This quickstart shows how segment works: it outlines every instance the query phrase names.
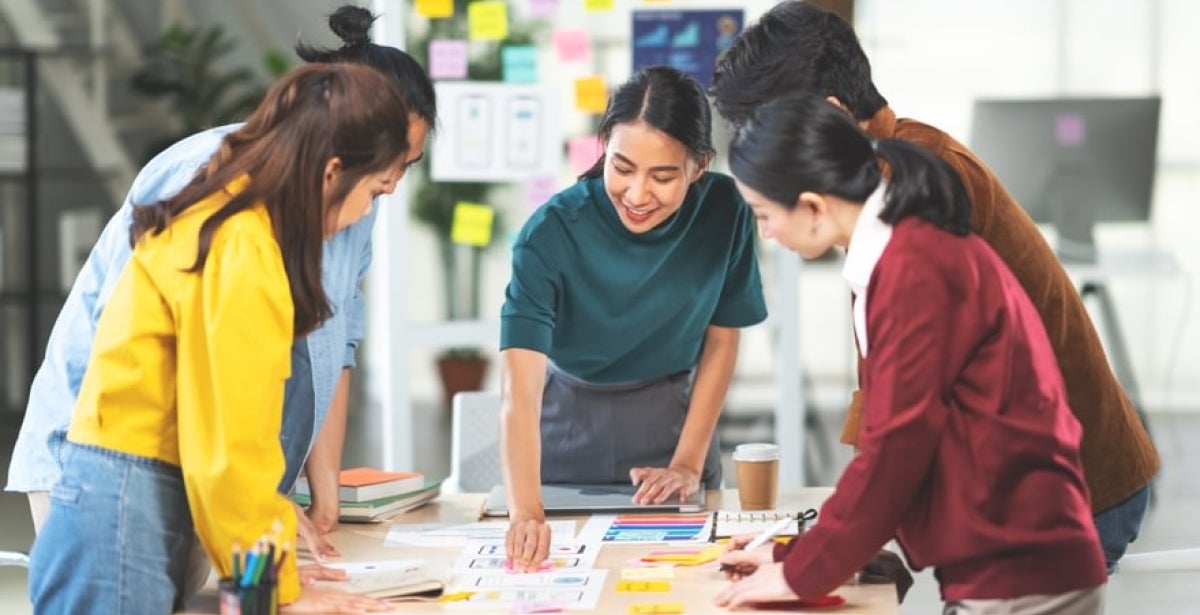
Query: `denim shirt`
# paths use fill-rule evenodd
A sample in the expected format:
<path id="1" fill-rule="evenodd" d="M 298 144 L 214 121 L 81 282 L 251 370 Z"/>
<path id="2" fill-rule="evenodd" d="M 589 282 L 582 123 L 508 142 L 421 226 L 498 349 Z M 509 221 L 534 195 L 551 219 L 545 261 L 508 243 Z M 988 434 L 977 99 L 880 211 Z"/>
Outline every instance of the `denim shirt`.
<path id="1" fill-rule="evenodd" d="M 241 126 L 237 124 L 212 129 L 183 139 L 155 157 L 138 173 L 121 208 L 109 221 L 82 268 L 51 331 L 43 363 L 35 374 L 23 423 L 11 458 L 7 491 L 49 491 L 60 474 L 57 450 L 65 435 L 88 362 L 99 316 L 132 252 L 128 238 L 133 206 L 151 204 L 176 194 L 215 153 L 225 135 Z M 324 242 L 321 279 L 334 315 L 292 348 L 292 376 L 286 381 L 281 441 L 288 466 L 279 490 L 289 491 L 324 420 L 342 369 L 355 365 L 355 352 L 363 334 L 365 303 L 359 287 L 371 259 L 371 235 L 375 220 L 375 212 Z"/>

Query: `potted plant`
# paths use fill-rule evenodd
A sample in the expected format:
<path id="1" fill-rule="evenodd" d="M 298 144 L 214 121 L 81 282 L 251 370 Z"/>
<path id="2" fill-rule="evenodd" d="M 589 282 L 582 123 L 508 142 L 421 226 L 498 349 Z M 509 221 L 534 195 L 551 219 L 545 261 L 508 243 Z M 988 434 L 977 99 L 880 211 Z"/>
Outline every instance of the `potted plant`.
<path id="1" fill-rule="evenodd" d="M 176 121 L 171 133 L 154 140 L 146 151 L 146 160 L 183 138 L 207 129 L 243 120 L 259 103 L 268 87 L 250 69 L 243 67 L 224 69 L 218 66 L 222 59 L 235 49 L 237 43 L 219 26 L 191 29 L 176 24 L 169 27 L 146 50 L 144 61 L 132 76 L 131 85 L 133 90 L 149 98 L 166 100 Z M 266 72 L 274 78 L 288 71 L 288 62 L 281 52 L 274 50 L 266 52 L 263 61 Z"/>
<path id="2" fill-rule="evenodd" d="M 498 184 L 483 182 L 435 182 L 430 178 L 428 165 L 423 165 L 418 176 L 419 185 L 412 198 L 410 210 L 414 220 L 428 227 L 436 237 L 443 282 L 444 318 L 448 321 L 481 319 L 482 257 L 488 248 L 454 243 L 451 238 L 455 207 L 461 202 L 495 205 L 489 200 Z M 486 375 L 488 362 L 481 349 L 474 347 L 456 347 L 443 351 L 436 359 L 443 390 L 443 406 L 448 408 L 455 394 L 461 391 L 480 390 Z M 471 43 L 473 52 L 468 63 L 468 78 L 473 81 L 498 81 L 502 79 L 501 46 L 532 43 L 532 28 L 526 24 L 510 22 L 509 35 L 504 41 Z M 409 52 L 424 65 L 428 67 L 428 47 L 432 40 L 442 38 L 467 39 L 467 0 L 455 0 L 454 17 L 427 21 L 410 19 L 408 23 L 426 23 L 428 27 L 421 32 L 409 31 Z M 493 222 L 492 238 L 501 236 L 502 222 L 498 212 Z"/>

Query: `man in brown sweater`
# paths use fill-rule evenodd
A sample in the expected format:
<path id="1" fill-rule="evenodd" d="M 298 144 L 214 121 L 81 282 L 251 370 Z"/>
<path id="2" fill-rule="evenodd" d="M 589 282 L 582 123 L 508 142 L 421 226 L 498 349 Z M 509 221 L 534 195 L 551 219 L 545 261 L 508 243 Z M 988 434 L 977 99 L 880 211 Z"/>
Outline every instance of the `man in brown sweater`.
<path id="1" fill-rule="evenodd" d="M 972 204 L 972 228 L 995 250 L 1021 283 L 1041 316 L 1066 384 L 1069 405 L 1083 428 L 1082 460 L 1093 511 L 1110 574 L 1139 530 L 1147 506 L 1149 484 L 1160 465 L 1159 457 L 1133 406 L 1110 369 L 1103 348 L 1079 294 L 1062 265 L 1033 222 L 982 161 L 963 145 L 934 127 L 896 116 L 872 82 L 870 64 L 850 24 L 839 16 L 803 1 L 789 0 L 776 5 L 742 33 L 716 65 L 712 90 L 718 112 L 735 125 L 743 123 L 761 103 L 790 93 L 803 92 L 824 96 L 851 115 L 874 138 L 901 138 L 923 145 L 955 169 L 966 185 Z M 863 405 L 856 391 L 842 439 L 852 443 L 856 440 Z"/>

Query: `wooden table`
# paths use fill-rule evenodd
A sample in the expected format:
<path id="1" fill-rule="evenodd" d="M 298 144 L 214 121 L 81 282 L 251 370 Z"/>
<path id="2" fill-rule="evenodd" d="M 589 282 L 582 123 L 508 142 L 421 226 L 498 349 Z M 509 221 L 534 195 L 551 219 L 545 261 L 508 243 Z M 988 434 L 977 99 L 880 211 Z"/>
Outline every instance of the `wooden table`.
<path id="1" fill-rule="evenodd" d="M 342 553 L 341 561 L 349 562 L 388 559 L 424 559 L 434 565 L 452 566 L 462 553 L 462 547 L 427 548 L 383 546 L 384 537 L 393 523 L 463 523 L 477 520 L 484 494 L 457 494 L 443 496 L 434 502 L 387 523 L 366 525 L 342 524 L 330 539 Z M 714 563 L 693 567 L 679 567 L 668 593 L 619 593 L 614 590 L 622 568 L 646 552 L 665 547 L 658 545 L 605 545 L 597 556 L 594 568 L 609 570 L 601 599 L 595 612 L 607 614 L 626 614 L 630 604 L 652 602 L 683 602 L 686 614 L 722 613 L 727 611 L 714 605 L 713 598 L 728 584 Z M 871 615 L 891 615 L 900 613 L 893 585 L 846 585 L 834 592 L 846 598 L 846 604 L 841 607 L 792 612 L 819 613 L 851 613 Z M 803 488 L 781 494 L 779 507 L 783 509 L 800 509 L 819 506 L 833 490 L 829 488 Z M 714 510 L 725 508 L 738 509 L 736 491 L 712 491 L 707 494 L 706 508 Z M 187 613 L 217 613 L 215 589 L 206 590 L 190 604 Z M 396 612 L 407 613 L 443 612 L 441 603 L 396 603 Z M 477 614 L 496 613 L 510 615 L 511 609 L 488 610 L 456 607 L 455 612 Z M 559 519 L 575 519 L 577 532 L 588 517 L 555 516 Z"/>

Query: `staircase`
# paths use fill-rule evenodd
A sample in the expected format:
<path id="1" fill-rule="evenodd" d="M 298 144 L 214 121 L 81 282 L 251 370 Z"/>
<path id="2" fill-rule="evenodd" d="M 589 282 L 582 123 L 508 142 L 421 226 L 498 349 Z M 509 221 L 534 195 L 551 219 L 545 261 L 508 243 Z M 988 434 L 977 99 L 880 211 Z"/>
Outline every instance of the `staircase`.
<path id="1" fill-rule="evenodd" d="M 141 152 L 131 151 L 130 143 L 137 143 L 136 131 L 159 121 L 168 121 L 165 117 L 147 118 L 144 105 L 122 115 L 123 101 L 128 101 L 127 85 L 129 76 L 141 59 L 139 40 L 146 40 L 146 36 L 138 36 L 112 0 L 0 0 L 0 17 L 8 22 L 19 46 L 39 53 L 38 72 L 40 84 L 53 100 L 69 126 L 90 166 L 103 185 L 105 194 L 113 210 L 121 203 L 136 172 L 136 160 Z"/>

